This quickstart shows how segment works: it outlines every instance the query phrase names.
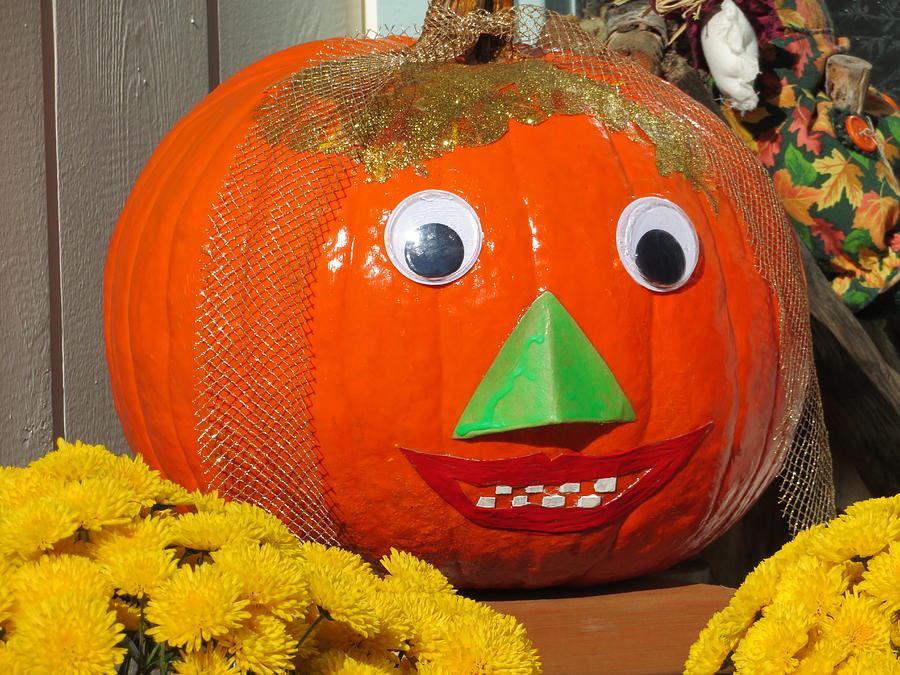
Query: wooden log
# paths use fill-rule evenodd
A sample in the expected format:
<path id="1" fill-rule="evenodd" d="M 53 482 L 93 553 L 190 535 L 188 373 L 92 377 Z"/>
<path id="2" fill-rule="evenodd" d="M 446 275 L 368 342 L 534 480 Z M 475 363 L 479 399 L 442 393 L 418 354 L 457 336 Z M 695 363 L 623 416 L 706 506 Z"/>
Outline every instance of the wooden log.
<path id="1" fill-rule="evenodd" d="M 857 57 L 841 54 L 830 56 L 826 63 L 826 75 L 825 91 L 837 107 L 852 113 L 859 114 L 863 112 L 872 67 L 871 63 Z"/>
<path id="2" fill-rule="evenodd" d="M 648 71 L 660 76 L 667 31 L 664 19 L 653 11 L 647 0 L 632 0 L 623 4 L 610 6 L 605 15 L 607 33 L 606 46 L 630 57 Z"/>
<path id="3" fill-rule="evenodd" d="M 836 295 L 806 248 L 801 246 L 809 293 L 815 356 L 832 450 L 837 463 L 846 462 L 854 466 L 868 489 L 876 496 L 892 495 L 900 492 L 900 374 L 891 368 L 855 317 Z"/>

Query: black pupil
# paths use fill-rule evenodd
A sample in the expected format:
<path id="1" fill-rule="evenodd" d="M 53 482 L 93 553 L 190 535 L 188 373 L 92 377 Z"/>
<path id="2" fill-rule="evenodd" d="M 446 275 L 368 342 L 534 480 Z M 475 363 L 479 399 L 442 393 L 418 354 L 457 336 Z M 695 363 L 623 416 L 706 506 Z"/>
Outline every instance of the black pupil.
<path id="1" fill-rule="evenodd" d="M 637 266 L 641 274 L 651 283 L 658 286 L 670 286 L 680 281 L 685 270 L 686 264 L 684 252 L 680 244 L 672 234 L 662 230 L 654 229 L 643 234 L 638 242 L 635 253 Z"/>
<path id="2" fill-rule="evenodd" d="M 462 264 L 464 257 L 464 245 L 458 234 L 450 227 L 441 223 L 427 223 L 417 227 L 406 243 L 404 252 L 406 261 L 412 271 L 421 277 L 435 279 L 447 276 L 458 270 Z"/>

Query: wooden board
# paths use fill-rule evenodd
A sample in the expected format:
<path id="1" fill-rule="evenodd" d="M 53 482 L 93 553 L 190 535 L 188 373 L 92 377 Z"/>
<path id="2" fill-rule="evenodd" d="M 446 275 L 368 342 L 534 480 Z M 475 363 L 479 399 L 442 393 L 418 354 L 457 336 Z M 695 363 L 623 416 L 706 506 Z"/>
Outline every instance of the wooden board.
<path id="1" fill-rule="evenodd" d="M 87 2 L 87 0 L 54 3 L 56 98 L 57 171 L 60 236 L 59 248 L 60 268 L 64 410 L 64 433 L 68 439 L 106 444 L 112 451 L 128 451 L 113 405 L 105 359 L 102 325 L 102 279 L 107 247 L 112 229 L 136 176 L 165 132 L 208 92 L 206 5 L 205 0 L 176 0 Z"/>
<path id="2" fill-rule="evenodd" d="M 525 626 L 541 657 L 545 675 L 591 675 L 601 673 L 614 673 L 618 675 L 669 675 L 682 672 L 689 649 L 711 616 L 726 605 L 734 591 L 729 588 L 700 584 L 677 585 L 648 589 L 632 584 L 548 597 L 546 591 L 516 594 L 516 599 L 486 599 L 487 603 L 498 611 L 516 616 Z"/>
<path id="3" fill-rule="evenodd" d="M 0 30 L 0 42 L 3 46 L 4 64 L 0 71 L 0 148 L 0 204 L 0 300 L 0 438 L 0 464 L 24 464 L 47 451 L 52 438 L 51 358 L 50 353 L 50 288 L 48 254 L 48 228 L 44 146 L 41 4 L 38 0 L 20 0 L 5 4 Z"/>
<path id="4" fill-rule="evenodd" d="M 353 36 L 364 33 L 361 2 L 336 2 L 328 0 L 268 0 L 264 3 L 256 3 L 243 0 L 218 0 L 219 73 L 222 81 L 241 69 L 267 55 L 303 42 L 333 37 Z"/>

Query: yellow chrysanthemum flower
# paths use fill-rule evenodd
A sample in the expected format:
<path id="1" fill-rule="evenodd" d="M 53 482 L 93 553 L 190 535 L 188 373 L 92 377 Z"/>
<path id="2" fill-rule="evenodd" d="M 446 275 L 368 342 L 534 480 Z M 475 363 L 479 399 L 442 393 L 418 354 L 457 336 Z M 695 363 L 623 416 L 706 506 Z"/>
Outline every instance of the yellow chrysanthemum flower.
<path id="1" fill-rule="evenodd" d="M 844 514 L 829 522 L 825 527 L 818 530 L 810 539 L 808 546 L 808 552 L 824 560 L 842 562 L 857 557 L 870 557 L 886 549 L 890 542 L 900 539 L 900 517 L 894 515 L 884 508 L 875 510 L 857 510 L 853 516 Z"/>
<path id="2" fill-rule="evenodd" d="M 215 551 L 226 546 L 253 543 L 258 543 L 263 532 L 258 528 L 248 527 L 247 523 L 224 512 L 199 512 L 184 514 L 168 520 L 170 527 L 170 543 L 197 551 Z"/>
<path id="3" fill-rule="evenodd" d="M 364 561 L 359 555 L 340 548 L 327 546 L 313 542 L 301 542 L 296 554 L 302 559 L 320 566 L 328 567 L 340 572 L 357 573 L 368 577 L 372 575 L 371 565 Z"/>
<path id="4" fill-rule="evenodd" d="M 117 621 L 123 625 L 125 631 L 139 631 L 141 622 L 141 613 L 138 605 L 127 602 L 124 599 L 113 597 L 110 602 L 110 608 L 115 612 Z"/>
<path id="5" fill-rule="evenodd" d="M 102 445 L 88 445 L 78 441 L 70 443 L 61 438 L 57 442 L 57 450 L 48 453 L 39 459 L 29 464 L 29 469 L 38 474 L 57 477 L 65 481 L 78 481 L 88 477 L 102 476 L 107 474 L 108 467 L 114 456 Z"/>
<path id="6" fill-rule="evenodd" d="M 882 512 L 895 517 L 900 517 L 900 494 L 888 497 L 873 498 L 857 502 L 848 506 L 844 511 L 848 516 L 855 517 L 862 516 L 868 513 Z"/>
<path id="7" fill-rule="evenodd" d="M 234 658 L 227 653 L 223 647 L 208 647 L 204 650 L 182 653 L 183 660 L 174 662 L 175 672 L 179 675 L 241 675 L 242 671 L 234 664 Z"/>
<path id="8" fill-rule="evenodd" d="M 146 610 L 146 618 L 155 625 L 146 632 L 157 640 L 191 651 L 200 649 L 204 641 L 216 638 L 239 626 L 250 614 L 246 609 L 248 601 L 240 598 L 242 587 L 240 580 L 230 571 L 221 569 L 214 565 L 200 565 L 193 568 L 189 566 L 181 567 L 155 590 Z"/>
<path id="9" fill-rule="evenodd" d="M 260 507 L 253 504 L 242 502 L 226 502 L 224 509 L 225 513 L 241 522 L 243 526 L 257 533 L 256 537 L 258 542 L 272 546 L 280 551 L 294 553 L 299 551 L 300 543 L 280 519 Z"/>
<path id="10" fill-rule="evenodd" d="M 883 651 L 890 648 L 891 624 L 891 616 L 880 607 L 877 600 L 853 591 L 845 594 L 839 607 L 821 622 L 822 639 L 847 647 L 848 651 L 853 654 Z"/>
<path id="11" fill-rule="evenodd" d="M 22 560 L 31 560 L 53 547 L 55 543 L 59 542 L 74 534 L 79 526 L 77 512 L 67 504 L 59 502 L 52 495 L 41 499 L 29 502 L 0 516 L 0 556 Z"/>
<path id="12" fill-rule="evenodd" d="M 25 563 L 12 574 L 11 582 L 22 612 L 26 612 L 37 603 L 73 593 L 107 599 L 112 596 L 113 586 L 104 576 L 100 568 L 91 560 L 83 557 L 67 555 L 42 556 L 38 561 Z"/>
<path id="13" fill-rule="evenodd" d="M 224 548 L 211 555 L 217 566 L 232 571 L 241 581 L 244 589 L 241 597 L 249 601 L 248 609 L 255 614 L 269 613 L 283 620 L 288 621 L 301 617 L 310 601 L 310 595 L 297 562 L 286 557 L 274 547 L 268 544 L 260 546 L 237 546 Z"/>
<path id="14" fill-rule="evenodd" d="M 91 533 L 91 541 L 89 545 L 90 553 L 99 563 L 117 555 L 123 550 L 127 549 L 149 551 L 160 550 L 171 544 L 172 537 L 171 528 L 172 519 L 154 517 L 150 516 L 136 519 L 121 525 L 103 528 L 100 532 Z"/>
<path id="15" fill-rule="evenodd" d="M 396 592 L 411 591 L 433 593 L 455 593 L 454 587 L 450 585 L 445 576 L 430 564 L 407 553 L 391 548 L 389 555 L 384 557 L 379 561 L 389 574 L 385 579 L 385 590 Z"/>
<path id="16" fill-rule="evenodd" d="M 417 672 L 434 675 L 480 675 L 484 674 L 531 675 L 541 672 L 540 662 L 536 651 L 525 633 L 524 628 L 512 617 L 492 612 L 488 615 L 479 611 L 452 617 L 445 625 L 446 630 L 441 639 L 436 639 L 427 645 L 419 645 Z"/>
<path id="17" fill-rule="evenodd" d="M 219 496 L 218 491 L 212 491 L 208 493 L 203 493 L 198 491 L 186 493 L 186 501 L 182 503 L 193 505 L 198 512 L 223 512 L 228 502 Z"/>
<path id="18" fill-rule="evenodd" d="M 70 482 L 57 493 L 58 499 L 67 505 L 75 512 L 79 527 L 84 530 L 95 531 L 107 526 L 128 523 L 140 513 L 141 505 L 134 490 L 123 482 L 104 476 L 89 476 L 78 481 Z"/>
<path id="19" fill-rule="evenodd" d="M 150 469 L 140 455 L 133 458 L 126 455 L 113 457 L 109 463 L 107 473 L 109 477 L 130 487 L 134 494 L 134 498 L 144 507 L 152 506 L 156 502 L 158 497 L 164 490 L 164 482 L 158 471 Z"/>
<path id="20" fill-rule="evenodd" d="M 50 601 L 39 602 L 30 607 L 28 613 L 17 620 L 15 633 L 8 640 L 6 650 L 19 671 L 31 675 L 111 675 L 115 673 L 115 666 L 123 661 L 125 650 L 116 646 L 124 637 L 121 624 L 116 623 L 114 613 L 110 611 L 105 598 L 77 593 L 58 595 Z"/>
<path id="21" fill-rule="evenodd" d="M 691 646 L 684 670 L 685 675 L 704 675 L 717 672 L 749 625 L 749 620 L 737 625 L 734 620 L 734 610 L 726 607 L 711 618 L 708 624 L 701 632 L 697 641 Z"/>
<path id="22" fill-rule="evenodd" d="M 378 617 L 370 602 L 366 586 L 374 584 L 375 580 L 374 576 L 359 573 L 343 572 L 331 567 L 306 562 L 303 566 L 303 574 L 309 589 L 311 600 L 315 605 L 325 610 L 331 619 L 346 624 L 355 632 L 364 637 L 374 636 L 379 627 Z"/>
<path id="23" fill-rule="evenodd" d="M 807 644 L 809 631 L 814 621 L 803 608 L 784 605 L 772 605 L 766 608 L 766 614 L 749 628 L 735 650 L 732 659 L 739 673 L 758 675 L 781 675 L 792 671 L 798 664 L 797 653 Z"/>
<path id="24" fill-rule="evenodd" d="M 58 477 L 41 474 L 29 469 L 14 467 L 2 467 L 2 473 L 0 473 L 0 513 L 5 513 L 18 508 L 25 504 L 31 503 L 51 496 L 67 482 Z"/>
<path id="25" fill-rule="evenodd" d="M 825 562 L 812 555 L 801 556 L 795 563 L 790 575 L 782 575 L 773 598 L 773 603 L 800 606 L 815 619 L 819 619 L 834 609 L 840 604 L 842 596 L 848 585 L 843 566 Z"/>
<path id="26" fill-rule="evenodd" d="M 383 675 L 387 674 L 396 675 L 398 671 L 399 660 L 396 656 L 386 653 L 382 655 L 369 655 L 357 653 L 349 653 L 342 650 L 332 649 L 315 658 L 310 665 L 310 671 L 322 675 Z M 454 675 L 463 675 L 462 671 Z"/>
<path id="27" fill-rule="evenodd" d="M 835 670 L 836 675 L 900 675 L 900 662 L 892 651 L 886 650 L 879 652 L 867 652 L 852 656 Z"/>
<path id="28" fill-rule="evenodd" d="M 867 568 L 863 575 L 863 579 L 857 587 L 859 591 L 867 593 L 877 600 L 885 604 L 886 608 L 892 611 L 900 611 L 900 542 L 893 542 L 887 551 L 876 556 L 869 560 Z"/>
<path id="29" fill-rule="evenodd" d="M 243 672 L 251 671 L 257 675 L 275 675 L 288 669 L 297 650 L 297 641 L 287 631 L 284 623 L 276 617 L 264 614 L 252 617 L 240 627 L 223 636 L 219 641 L 234 657 L 237 667 Z"/>
<path id="30" fill-rule="evenodd" d="M 111 555 L 104 559 L 101 568 L 106 576 L 115 587 L 119 593 L 136 597 L 140 599 L 152 593 L 162 583 L 173 576 L 177 568 L 173 550 L 169 549 L 150 550 L 129 548 L 123 548 L 116 554 Z"/>
<path id="31" fill-rule="evenodd" d="M 736 591 L 729 604 L 734 613 L 735 620 L 740 621 L 742 617 L 749 620 L 757 614 L 761 608 L 771 602 L 781 576 L 782 563 L 775 558 L 768 558 L 757 565 L 748 575 L 745 580 Z"/>

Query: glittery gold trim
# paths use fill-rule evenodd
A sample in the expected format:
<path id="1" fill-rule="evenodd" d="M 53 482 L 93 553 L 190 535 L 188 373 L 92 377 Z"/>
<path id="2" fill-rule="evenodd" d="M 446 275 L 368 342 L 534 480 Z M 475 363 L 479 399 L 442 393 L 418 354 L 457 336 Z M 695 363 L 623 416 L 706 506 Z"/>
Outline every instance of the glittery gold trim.
<path id="1" fill-rule="evenodd" d="M 375 180 L 384 181 L 396 171 L 413 165 L 421 170 L 425 161 L 458 148 L 492 144 L 506 133 L 510 119 L 536 126 L 554 115 L 590 115 L 613 131 L 627 131 L 636 140 L 652 144 L 656 151 L 658 168 L 662 176 L 679 171 L 698 189 L 703 189 L 704 161 L 683 132 L 682 120 L 653 112 L 619 92 L 622 84 L 598 81 L 539 59 L 528 59 L 509 62 L 474 65 L 455 63 L 408 63 L 400 65 L 387 84 L 361 110 L 343 106 L 337 100 L 325 102 L 335 105 L 337 124 L 322 117 L 307 116 L 301 125 L 271 127 L 266 136 L 271 144 L 283 143 L 296 150 L 341 153 L 359 162 Z M 326 62 L 298 74 L 291 91 L 322 90 L 324 82 L 351 81 L 356 62 Z M 298 102 L 289 95 L 278 103 L 295 110 Z M 276 122 L 290 117 L 270 108 Z"/>

